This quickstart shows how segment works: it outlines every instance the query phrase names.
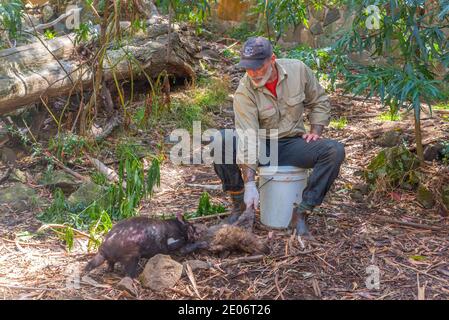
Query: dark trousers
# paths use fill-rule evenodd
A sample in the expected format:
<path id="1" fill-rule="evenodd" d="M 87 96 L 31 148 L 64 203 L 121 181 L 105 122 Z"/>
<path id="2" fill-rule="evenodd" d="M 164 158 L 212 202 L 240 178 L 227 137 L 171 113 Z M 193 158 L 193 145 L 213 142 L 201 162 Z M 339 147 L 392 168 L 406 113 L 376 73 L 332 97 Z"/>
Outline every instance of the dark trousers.
<path id="1" fill-rule="evenodd" d="M 303 192 L 302 198 L 305 203 L 312 206 L 316 206 L 321 204 L 327 192 L 338 175 L 341 165 L 345 157 L 345 152 L 343 144 L 334 140 L 328 139 L 320 139 L 316 141 L 312 141 L 308 143 L 300 137 L 293 137 L 289 138 L 283 138 L 278 140 L 278 166 L 294 166 L 302 168 L 313 168 L 312 174 L 309 177 L 307 185 Z M 222 181 L 224 191 L 239 191 L 244 189 L 244 184 L 239 167 L 236 163 L 236 155 L 237 151 L 235 134 L 234 136 L 233 147 L 226 150 L 224 137 L 222 140 L 223 144 L 222 150 L 224 163 L 226 153 L 232 152 L 233 156 L 233 164 L 214 164 L 215 171 Z M 267 149 L 269 154 L 269 144 L 267 141 Z M 221 131 L 223 138 L 225 132 Z"/>

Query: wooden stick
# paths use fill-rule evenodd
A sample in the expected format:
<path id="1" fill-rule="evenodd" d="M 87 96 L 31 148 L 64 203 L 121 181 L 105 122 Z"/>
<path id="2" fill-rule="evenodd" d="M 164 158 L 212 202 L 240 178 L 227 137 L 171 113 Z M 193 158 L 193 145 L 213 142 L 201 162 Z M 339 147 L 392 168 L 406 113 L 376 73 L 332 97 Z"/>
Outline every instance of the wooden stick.
<path id="1" fill-rule="evenodd" d="M 78 179 L 82 181 L 89 181 L 91 180 L 87 177 L 85 177 L 67 167 L 56 158 L 50 154 L 48 152 L 47 155 L 51 157 L 57 166 L 61 168 L 64 171 L 68 173 Z"/>
<path id="2" fill-rule="evenodd" d="M 66 228 L 69 226 L 58 224 L 46 224 L 44 225 L 43 225 L 36 231 L 39 232 L 43 231 L 49 228 L 52 229 L 61 229 Z M 88 238 L 90 239 L 91 237 L 90 235 L 74 228 L 72 228 L 73 231 L 78 234 Z"/>
<path id="3" fill-rule="evenodd" d="M 388 223 L 401 225 L 416 228 L 423 229 L 427 229 L 437 231 L 447 231 L 440 227 L 423 224 L 416 223 L 410 222 L 406 222 L 388 218 L 384 217 L 375 217 L 375 220 Z"/>

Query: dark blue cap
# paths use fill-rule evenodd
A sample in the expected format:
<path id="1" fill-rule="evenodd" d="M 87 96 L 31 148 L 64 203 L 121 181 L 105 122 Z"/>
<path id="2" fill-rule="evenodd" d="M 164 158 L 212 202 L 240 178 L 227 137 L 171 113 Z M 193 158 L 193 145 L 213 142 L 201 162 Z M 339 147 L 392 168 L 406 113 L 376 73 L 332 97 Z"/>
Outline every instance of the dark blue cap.
<path id="1" fill-rule="evenodd" d="M 241 53 L 241 59 L 237 66 L 242 68 L 249 69 L 257 69 L 261 67 L 266 59 L 272 56 L 273 52 L 272 46 L 270 41 L 263 37 L 250 37 L 244 44 Z"/>

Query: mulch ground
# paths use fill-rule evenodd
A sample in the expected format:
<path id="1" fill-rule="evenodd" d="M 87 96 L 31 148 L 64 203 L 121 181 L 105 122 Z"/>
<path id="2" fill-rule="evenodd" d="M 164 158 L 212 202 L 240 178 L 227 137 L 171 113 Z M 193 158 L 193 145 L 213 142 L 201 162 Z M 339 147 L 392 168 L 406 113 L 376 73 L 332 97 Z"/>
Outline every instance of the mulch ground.
<path id="1" fill-rule="evenodd" d="M 60 239 L 51 234 L 27 239 L 21 236 L 25 232 L 34 232 L 41 224 L 34 211 L 12 212 L 5 210 L 0 219 L 0 298 L 13 299 L 419 299 L 449 299 L 449 218 L 443 215 L 440 207 L 425 209 L 417 202 L 415 193 L 398 189 L 391 193 L 380 192 L 354 197 L 353 188 L 364 182 L 360 173 L 381 149 L 375 142 L 376 132 L 392 126 L 401 126 L 407 130 L 414 126 L 410 117 L 394 122 L 381 121 L 376 117 L 383 111 L 378 100 L 361 101 L 338 94 L 331 94 L 334 117 L 346 116 L 348 123 L 342 130 L 330 129 L 324 135 L 344 142 L 346 146 L 346 158 L 338 178 L 322 205 L 311 218 L 311 227 L 314 237 L 313 241 L 292 237 L 287 231 L 269 230 L 257 221 L 254 233 L 263 240 L 271 237 L 271 253 L 266 256 L 249 257 L 241 252 L 219 257 L 202 252 L 185 257 L 173 257 L 178 260 L 197 259 L 212 262 L 214 269 L 194 271 L 194 283 L 185 275 L 173 289 L 157 292 L 144 288 L 136 281 L 137 297 L 116 287 L 122 276 L 121 272 L 107 273 L 104 265 L 83 278 L 82 268 L 91 256 L 87 252 L 85 239 L 77 239 L 73 250 L 68 254 Z M 212 190 L 206 186 L 221 184 L 211 167 L 202 165 L 175 166 L 167 162 L 162 167 L 162 185 L 152 200 L 142 205 L 141 214 L 148 215 L 183 213 L 196 210 L 201 192 L 208 191 L 213 202 L 229 206 L 229 199 L 219 190 Z M 449 123 L 436 113 L 424 121 L 424 140 L 449 136 Z M 430 181 L 447 178 L 447 166 L 434 162 L 423 169 Z M 214 116 L 218 127 L 232 127 L 232 107 L 228 105 Z M 78 272 L 82 278 L 77 289 L 67 281 Z M 375 270 L 379 271 L 379 284 L 375 286 L 369 277 Z M 203 223 L 215 223 L 221 218 L 208 218 Z M 43 197 L 51 196 L 47 190 L 39 189 Z"/>

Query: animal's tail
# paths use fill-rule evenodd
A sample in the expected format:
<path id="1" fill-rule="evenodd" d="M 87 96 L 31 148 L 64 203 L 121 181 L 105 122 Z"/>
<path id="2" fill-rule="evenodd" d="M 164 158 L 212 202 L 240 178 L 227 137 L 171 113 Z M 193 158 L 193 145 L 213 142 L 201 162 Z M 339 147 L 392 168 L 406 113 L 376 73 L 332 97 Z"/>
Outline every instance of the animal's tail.
<path id="1" fill-rule="evenodd" d="M 96 268 L 101 265 L 105 261 L 105 257 L 100 253 L 99 253 L 93 257 L 86 266 L 85 269 L 86 272 L 88 272 Z"/>

